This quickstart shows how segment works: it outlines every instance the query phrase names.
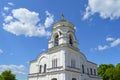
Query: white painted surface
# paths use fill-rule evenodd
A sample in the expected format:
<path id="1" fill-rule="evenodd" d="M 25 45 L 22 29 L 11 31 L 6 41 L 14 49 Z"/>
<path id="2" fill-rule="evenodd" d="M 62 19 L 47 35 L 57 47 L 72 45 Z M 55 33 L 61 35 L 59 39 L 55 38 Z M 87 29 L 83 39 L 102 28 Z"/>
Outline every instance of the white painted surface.
<path id="1" fill-rule="evenodd" d="M 56 78 L 58 80 L 72 80 L 72 78 L 76 78 L 76 80 L 102 80 L 101 78 L 94 74 L 94 69 L 97 70 L 97 69 L 97 65 L 91 62 L 87 61 L 86 57 L 80 52 L 79 51 L 77 47 L 78 47 L 78 43 L 76 38 L 74 34 L 74 27 L 71 23 L 67 22 L 62 22 L 60 21 L 54 25 L 53 28 L 51 39 L 49 40 L 48 47 L 48 52 L 44 53 L 41 54 L 36 60 L 31 62 L 30 65 L 30 69 L 28 77 L 28 80 L 53 80 L 51 79 Z M 52 61 L 53 59 L 57 59 L 57 68 L 52 68 Z M 55 39 L 54 39 L 57 34 L 59 37 L 58 39 L 59 45 L 55 47 L 54 45 Z M 72 36 L 73 45 L 71 46 L 69 43 L 69 35 L 73 35 Z M 71 66 L 71 60 L 74 60 L 75 62 L 75 66 L 73 69 Z M 88 76 L 87 72 L 88 74 L 87 67 L 89 70 L 89 74 L 90 72 L 90 68 L 92 68 L 93 73 L 92 75 L 90 74 Z M 44 64 L 48 65 L 47 66 L 47 69 L 45 73 L 44 72 Z M 41 64 L 42 66 L 42 73 L 39 73 L 39 68 Z M 84 72 L 83 74 L 82 65 L 84 65 Z M 97 71 L 96 70 L 96 75 L 97 73 Z"/>

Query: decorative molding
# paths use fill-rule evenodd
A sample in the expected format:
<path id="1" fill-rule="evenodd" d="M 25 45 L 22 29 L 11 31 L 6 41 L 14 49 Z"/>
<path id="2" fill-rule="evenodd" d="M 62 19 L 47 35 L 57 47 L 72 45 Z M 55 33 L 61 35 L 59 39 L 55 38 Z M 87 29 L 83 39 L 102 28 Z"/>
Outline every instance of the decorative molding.
<path id="1" fill-rule="evenodd" d="M 68 69 L 65 69 L 65 71 L 73 72 L 78 73 L 82 73 L 79 71 L 72 70 Z"/>
<path id="2" fill-rule="evenodd" d="M 49 48 L 48 53 L 52 53 L 52 51 L 56 52 L 54 51 L 63 49 L 63 47 L 66 48 L 70 48 L 68 49 L 74 50 L 78 52 L 79 52 L 79 49 L 75 47 L 70 45 L 71 44 L 62 44 L 51 48 Z"/>
<path id="3" fill-rule="evenodd" d="M 51 68 L 47 68 L 47 70 L 59 69 L 63 68 L 63 66 L 59 66 L 57 67 Z"/>
<path id="4" fill-rule="evenodd" d="M 69 66 L 66 67 L 73 69 L 80 70 L 80 68 L 73 67 Z"/>
<path id="5" fill-rule="evenodd" d="M 34 73 L 28 74 L 28 77 L 34 77 L 43 76 L 50 75 L 54 74 L 65 73 L 65 70 L 58 70 L 60 71 L 55 71 L 43 73 Z"/>
<path id="6" fill-rule="evenodd" d="M 89 77 L 94 78 L 102 79 L 102 78 L 96 75 L 97 76 L 93 75 L 88 75 Z"/>

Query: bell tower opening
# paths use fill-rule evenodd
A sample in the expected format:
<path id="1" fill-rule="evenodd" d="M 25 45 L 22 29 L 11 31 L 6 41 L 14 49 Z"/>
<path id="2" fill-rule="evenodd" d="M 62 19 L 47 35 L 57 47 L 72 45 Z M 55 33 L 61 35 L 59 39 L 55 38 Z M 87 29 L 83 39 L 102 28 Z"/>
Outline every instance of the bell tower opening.
<path id="1" fill-rule="evenodd" d="M 69 43 L 72 47 L 73 45 L 73 38 L 70 34 L 69 36 Z"/>
<path id="2" fill-rule="evenodd" d="M 57 78 L 53 78 L 52 80 L 57 80 Z"/>
<path id="3" fill-rule="evenodd" d="M 58 41 L 59 36 L 58 35 L 58 33 L 55 37 L 55 39 L 54 46 L 58 46 L 59 42 Z"/>
<path id="4" fill-rule="evenodd" d="M 76 78 L 72 78 L 72 80 L 78 80 Z"/>

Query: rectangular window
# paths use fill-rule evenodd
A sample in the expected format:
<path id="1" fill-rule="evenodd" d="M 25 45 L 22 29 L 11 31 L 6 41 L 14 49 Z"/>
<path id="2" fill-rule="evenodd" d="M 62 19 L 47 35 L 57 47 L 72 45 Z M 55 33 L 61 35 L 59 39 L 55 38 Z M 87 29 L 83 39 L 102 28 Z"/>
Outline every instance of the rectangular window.
<path id="1" fill-rule="evenodd" d="M 46 64 L 44 64 L 44 72 L 46 72 Z"/>
<path id="2" fill-rule="evenodd" d="M 87 73 L 89 76 L 89 69 L 87 67 Z"/>
<path id="3" fill-rule="evenodd" d="M 42 65 L 40 65 L 39 69 L 39 73 L 41 73 Z"/>
<path id="4" fill-rule="evenodd" d="M 96 75 L 96 69 L 94 69 L 94 75 Z"/>
<path id="5" fill-rule="evenodd" d="M 76 64 L 75 60 L 71 60 L 71 67 L 74 68 L 76 67 Z"/>
<path id="6" fill-rule="evenodd" d="M 91 76 L 93 73 L 92 72 L 92 68 L 90 68 Z"/>
<path id="7" fill-rule="evenodd" d="M 54 68 L 54 60 L 52 60 L 52 68 Z"/>
<path id="8" fill-rule="evenodd" d="M 55 59 L 55 67 L 57 67 L 57 59 Z"/>
<path id="9" fill-rule="evenodd" d="M 57 66 L 57 59 L 53 59 L 52 62 L 52 68 L 56 68 Z"/>
<path id="10" fill-rule="evenodd" d="M 82 65 L 82 73 L 84 73 L 84 65 Z"/>

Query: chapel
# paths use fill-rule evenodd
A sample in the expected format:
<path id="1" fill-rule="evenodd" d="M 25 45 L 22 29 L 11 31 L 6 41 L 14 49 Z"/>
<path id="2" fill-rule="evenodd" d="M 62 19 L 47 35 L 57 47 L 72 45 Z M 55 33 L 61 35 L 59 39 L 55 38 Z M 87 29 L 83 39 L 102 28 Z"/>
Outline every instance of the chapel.
<path id="1" fill-rule="evenodd" d="M 86 56 L 81 52 L 80 51 L 78 47 L 79 42 L 78 41 L 75 35 L 75 28 L 73 24 L 67 20 L 64 19 L 64 15 L 62 15 L 62 19 L 53 24 L 50 40 L 48 42 L 48 50 L 46 52 L 40 53 L 40 54 L 37 58 L 37 59 L 30 61 L 30 65 L 29 69 L 28 80 L 103 80 L 98 76 L 97 69 L 97 64 L 96 64 L 92 62 L 87 60 Z"/>

